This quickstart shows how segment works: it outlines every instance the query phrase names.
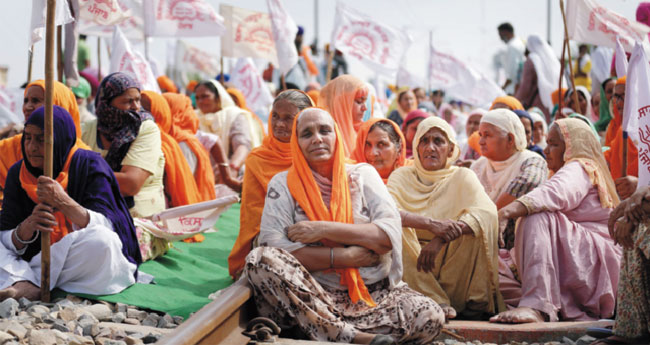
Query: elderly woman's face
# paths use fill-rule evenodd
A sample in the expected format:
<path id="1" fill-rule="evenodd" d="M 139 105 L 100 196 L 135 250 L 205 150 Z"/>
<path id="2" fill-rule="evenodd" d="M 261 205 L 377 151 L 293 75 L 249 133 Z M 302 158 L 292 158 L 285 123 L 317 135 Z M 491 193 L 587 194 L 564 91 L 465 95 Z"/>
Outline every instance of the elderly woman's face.
<path id="1" fill-rule="evenodd" d="M 271 118 L 272 134 L 276 139 L 284 143 L 289 143 L 291 136 L 291 130 L 294 118 L 299 113 L 298 107 L 286 99 L 283 99 L 276 102 L 273 106 L 271 114 L 272 120 Z"/>
<path id="2" fill-rule="evenodd" d="M 519 119 L 522 123 L 524 127 L 526 136 L 526 140 L 527 144 L 530 144 L 532 141 L 532 136 L 533 132 L 532 128 L 532 124 L 530 120 L 526 118 L 523 117 Z"/>
<path id="3" fill-rule="evenodd" d="M 479 144 L 481 148 L 481 155 L 493 161 L 503 161 L 509 158 L 514 152 L 514 137 L 511 133 L 504 136 L 502 131 L 497 127 L 489 123 L 481 123 L 479 127 L 479 133 L 480 137 Z"/>
<path id="4" fill-rule="evenodd" d="M 407 90 L 409 91 L 404 92 L 399 99 L 399 103 L 400 107 L 404 110 L 408 110 L 415 109 L 417 106 L 417 101 L 415 97 L 415 96 L 411 90 Z"/>
<path id="5" fill-rule="evenodd" d="M 314 163 L 323 163 L 328 161 L 332 158 L 336 145 L 336 137 L 334 121 L 327 112 L 316 110 L 311 110 L 302 114 L 298 120 L 296 132 L 299 146 L 306 160 L 310 165 Z"/>
<path id="6" fill-rule="evenodd" d="M 547 146 L 544 150 L 546 157 L 547 165 L 550 171 L 556 172 L 563 167 L 564 163 L 564 155 L 566 146 L 563 138 L 560 132 L 558 125 L 553 125 L 549 131 L 547 141 Z"/>
<path id="7" fill-rule="evenodd" d="M 34 167 L 39 169 L 43 169 L 44 165 L 44 131 L 38 127 L 33 125 L 28 125 L 24 127 L 23 137 L 26 157 L 30 164 Z"/>
<path id="8" fill-rule="evenodd" d="M 428 171 L 435 171 L 445 168 L 447 161 L 453 154 L 454 145 L 450 143 L 445 134 L 440 128 L 432 128 L 420 138 L 417 146 L 417 150 L 419 159 L 423 168 Z"/>
<path id="9" fill-rule="evenodd" d="M 366 139 L 364 152 L 366 161 L 376 169 L 382 178 L 387 178 L 394 169 L 395 168 L 395 164 L 399 156 L 399 146 L 392 142 L 387 132 L 377 125 L 373 130 L 369 132 Z"/>
<path id="10" fill-rule="evenodd" d="M 201 111 L 202 113 L 207 114 L 215 112 L 221 109 L 220 99 L 210 90 L 206 86 L 201 85 L 196 87 L 195 92 L 195 97 L 197 106 Z"/>
<path id="11" fill-rule="evenodd" d="M 466 133 L 467 137 L 468 137 L 479 129 L 480 121 L 482 117 L 483 116 L 479 114 L 475 114 L 470 116 L 469 117 L 466 124 Z"/>
<path id="12" fill-rule="evenodd" d="M 114 98 L 111 102 L 111 106 L 112 106 L 118 109 L 126 111 L 126 110 L 139 111 L 141 107 L 141 96 L 140 91 L 136 88 L 128 88 L 125 92 L 118 96 Z"/>
<path id="13" fill-rule="evenodd" d="M 26 121 L 33 111 L 40 107 L 44 105 L 44 90 L 41 86 L 33 85 L 27 89 L 25 95 L 22 110 Z"/>

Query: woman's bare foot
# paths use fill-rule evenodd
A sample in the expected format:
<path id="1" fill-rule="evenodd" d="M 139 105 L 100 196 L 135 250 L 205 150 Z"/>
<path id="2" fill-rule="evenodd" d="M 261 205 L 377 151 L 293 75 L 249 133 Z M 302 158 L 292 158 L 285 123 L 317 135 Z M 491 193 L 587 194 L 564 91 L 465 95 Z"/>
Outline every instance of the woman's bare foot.
<path id="1" fill-rule="evenodd" d="M 456 318 L 457 314 L 455 309 L 449 305 L 447 304 L 440 304 L 441 309 L 442 309 L 445 316 L 445 320 L 448 321 L 449 319 L 453 319 Z"/>
<path id="2" fill-rule="evenodd" d="M 10 298 L 16 299 L 17 300 L 23 297 L 27 298 L 31 301 L 40 300 L 40 288 L 28 281 L 20 281 L 13 284 L 12 286 L 2 290 L 0 290 L 0 301 Z"/>
<path id="3" fill-rule="evenodd" d="M 499 323 L 525 323 L 544 322 L 545 318 L 541 312 L 532 308 L 526 307 L 519 307 L 512 310 L 502 312 L 497 315 L 490 318 L 490 322 Z"/>

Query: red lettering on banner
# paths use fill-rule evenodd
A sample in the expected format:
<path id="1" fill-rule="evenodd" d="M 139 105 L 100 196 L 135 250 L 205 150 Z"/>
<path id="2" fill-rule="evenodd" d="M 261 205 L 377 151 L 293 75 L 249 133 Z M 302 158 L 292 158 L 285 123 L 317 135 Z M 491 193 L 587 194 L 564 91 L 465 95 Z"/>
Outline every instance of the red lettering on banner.
<path id="1" fill-rule="evenodd" d="M 201 217 L 179 217 L 178 219 L 181 224 L 185 226 L 192 226 L 197 225 L 199 228 L 202 224 L 203 218 Z"/>
<path id="2" fill-rule="evenodd" d="M 634 44 L 626 37 L 628 36 L 638 40 L 644 39 L 637 32 L 630 27 L 630 21 L 626 18 L 615 13 L 603 7 L 597 7 L 591 11 L 589 15 L 589 24 L 587 29 L 591 31 L 595 31 L 597 30 L 607 35 L 609 35 L 611 40 L 615 42 L 616 38 L 616 35 L 619 35 L 619 39 L 623 45 L 629 45 Z"/>
<path id="3" fill-rule="evenodd" d="M 97 6 L 101 4 L 105 4 L 111 12 L 116 12 L 117 10 L 118 9 L 114 7 L 112 1 L 110 0 L 95 0 L 94 2 L 94 6 Z"/>
<path id="4" fill-rule="evenodd" d="M 270 25 L 269 24 L 268 17 L 265 17 L 263 13 L 256 13 L 245 18 L 237 25 L 234 42 L 238 43 L 243 42 L 254 44 L 255 48 L 265 52 L 269 52 L 276 48 L 275 47 Z"/>
<path id="5" fill-rule="evenodd" d="M 639 119 L 641 119 L 646 116 L 650 115 L 650 104 L 649 106 L 645 106 L 638 109 L 639 117 Z"/>
<path id="6" fill-rule="evenodd" d="M 189 30 L 194 29 L 192 22 L 197 22 L 216 21 L 217 17 L 212 8 L 204 2 L 193 0 L 159 0 L 159 4 L 156 10 L 156 18 L 159 20 L 164 20 L 179 21 L 178 29 Z"/>
<path id="7" fill-rule="evenodd" d="M 386 64 L 391 56 L 391 48 L 388 44 L 390 40 L 389 36 L 382 27 L 371 22 L 365 21 L 354 20 L 349 23 L 342 26 L 336 38 L 336 42 L 343 42 L 341 43 L 349 49 L 346 53 L 360 59 L 366 58 L 374 61 L 380 64 Z"/>
<path id="8" fill-rule="evenodd" d="M 640 144 L 638 148 L 639 154 L 639 159 L 642 164 L 646 166 L 646 170 L 647 168 L 650 173 L 650 126 L 644 125 L 639 127 L 639 137 L 641 145 Z"/>
<path id="9" fill-rule="evenodd" d="M 96 3 L 94 4 L 88 8 L 88 12 L 95 15 L 98 15 L 106 19 L 108 18 L 108 12 L 98 7 Z"/>

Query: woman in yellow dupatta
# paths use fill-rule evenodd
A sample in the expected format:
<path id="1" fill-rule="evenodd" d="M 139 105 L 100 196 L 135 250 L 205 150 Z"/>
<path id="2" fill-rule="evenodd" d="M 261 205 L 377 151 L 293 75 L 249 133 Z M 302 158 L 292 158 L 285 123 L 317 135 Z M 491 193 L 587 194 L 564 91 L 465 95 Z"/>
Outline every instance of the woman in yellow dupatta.
<path id="1" fill-rule="evenodd" d="M 398 212 L 375 169 L 366 164 L 346 165 L 341 135 L 332 117 L 323 109 L 309 108 L 302 111 L 294 122 L 290 144 L 293 163 L 289 171 L 276 174 L 269 183 L 260 230 L 259 242 L 263 245 L 255 249 L 247 256 L 244 273 L 253 287 L 258 310 L 261 314 L 279 323 L 282 328 L 298 327 L 312 340 L 368 344 L 394 344 L 396 339 L 401 342 L 428 343 L 437 335 L 444 319 L 441 309 L 430 299 L 414 291 L 401 282 L 401 238 Z"/>
<path id="2" fill-rule="evenodd" d="M 432 298 L 442 306 L 448 318 L 454 318 L 457 312 L 470 319 L 493 314 L 506 308 L 498 291 L 498 263 L 497 258 L 498 224 L 496 207 L 485 192 L 477 177 L 471 170 L 453 165 L 461 151 L 456 141 L 454 131 L 446 121 L 437 117 L 429 117 L 420 123 L 413 142 L 414 165 L 398 169 L 390 176 L 387 187 L 401 211 L 403 230 L 403 246 L 404 280 L 414 289 Z M 420 244 L 420 240 L 429 241 L 423 248 Z"/>
<path id="3" fill-rule="evenodd" d="M 244 266 L 246 256 L 253 247 L 254 239 L 258 236 L 268 183 L 279 172 L 288 170 L 292 164 L 291 150 L 289 142 L 291 137 L 291 129 L 295 116 L 304 109 L 314 105 L 304 92 L 297 90 L 287 90 L 278 95 L 274 101 L 269 119 L 268 128 L 269 134 L 265 137 L 261 146 L 253 149 L 246 159 L 241 202 L 241 209 L 246 211 L 240 213 L 240 229 L 237 239 L 228 259 L 230 275 L 236 280 L 239 276 Z"/>

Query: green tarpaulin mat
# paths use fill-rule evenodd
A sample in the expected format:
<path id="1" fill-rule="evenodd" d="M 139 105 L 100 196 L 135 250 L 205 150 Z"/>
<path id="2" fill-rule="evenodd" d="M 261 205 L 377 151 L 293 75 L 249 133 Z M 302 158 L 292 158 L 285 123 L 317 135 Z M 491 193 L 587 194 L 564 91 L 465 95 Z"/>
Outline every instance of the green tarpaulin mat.
<path id="1" fill-rule="evenodd" d="M 164 256 L 152 261 L 146 262 L 140 266 L 140 270 L 155 277 L 155 284 L 135 284 L 118 294 L 99 296 L 76 294 L 82 297 L 116 303 L 118 302 L 139 307 L 167 313 L 186 318 L 191 314 L 210 302 L 209 294 L 233 284 L 228 272 L 227 258 L 239 232 L 239 218 L 240 204 L 237 203 L 221 215 L 216 225 L 217 232 L 205 233 L 205 241 L 198 243 L 175 242 L 173 247 Z"/>

